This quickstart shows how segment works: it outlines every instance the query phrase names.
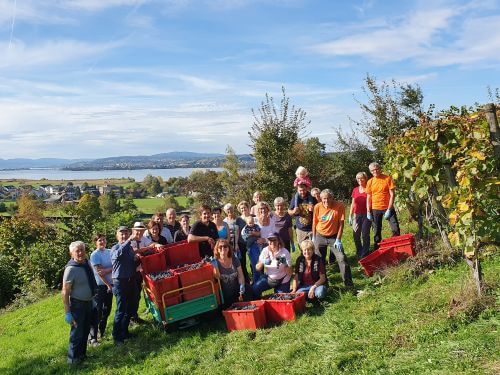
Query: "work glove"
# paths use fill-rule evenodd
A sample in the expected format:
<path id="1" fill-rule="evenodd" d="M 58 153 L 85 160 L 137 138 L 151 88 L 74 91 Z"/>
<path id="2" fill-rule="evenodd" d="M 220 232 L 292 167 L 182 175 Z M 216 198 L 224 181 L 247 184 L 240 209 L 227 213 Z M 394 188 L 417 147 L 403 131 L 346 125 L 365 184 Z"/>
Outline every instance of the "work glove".
<path id="1" fill-rule="evenodd" d="M 349 217 L 348 221 L 350 226 L 352 226 L 353 225 L 353 221 L 352 216 L 349 216 Z"/>
<path id="2" fill-rule="evenodd" d="M 367 219 L 371 221 L 373 221 L 373 218 L 371 212 L 368 212 L 367 215 Z"/>
<path id="3" fill-rule="evenodd" d="M 335 244 L 334 242 L 334 247 L 337 249 L 342 251 L 343 249 L 343 245 L 341 240 L 340 239 L 336 239 Z"/>
<path id="4" fill-rule="evenodd" d="M 71 325 L 73 321 L 73 317 L 71 313 L 72 312 L 66 312 L 64 318 L 64 319 L 66 323 Z"/>
<path id="5" fill-rule="evenodd" d="M 391 217 L 392 213 L 390 209 L 387 209 L 385 213 L 384 214 L 384 219 L 388 220 Z"/>
<path id="6" fill-rule="evenodd" d="M 245 286 L 244 284 L 240 284 L 239 287 L 239 292 L 241 295 L 245 293 Z"/>
<path id="7" fill-rule="evenodd" d="M 211 257 L 210 262 L 214 268 L 218 268 L 218 263 L 216 258 L 212 258 Z"/>

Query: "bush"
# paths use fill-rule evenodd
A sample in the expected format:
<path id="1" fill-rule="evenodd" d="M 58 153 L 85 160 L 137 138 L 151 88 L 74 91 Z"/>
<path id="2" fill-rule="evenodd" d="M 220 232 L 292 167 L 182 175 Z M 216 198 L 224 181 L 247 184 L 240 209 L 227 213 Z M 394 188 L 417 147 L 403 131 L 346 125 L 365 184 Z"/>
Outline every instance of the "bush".
<path id="1" fill-rule="evenodd" d="M 0 307 L 5 306 L 13 297 L 15 293 L 15 272 L 11 266 L 9 258 L 5 256 L 0 256 Z"/>

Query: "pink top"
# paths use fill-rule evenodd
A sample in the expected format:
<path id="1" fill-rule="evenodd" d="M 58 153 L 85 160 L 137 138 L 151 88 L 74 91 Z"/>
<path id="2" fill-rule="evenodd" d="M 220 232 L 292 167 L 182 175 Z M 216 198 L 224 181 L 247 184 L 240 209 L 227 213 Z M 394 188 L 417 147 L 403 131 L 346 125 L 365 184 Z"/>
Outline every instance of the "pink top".
<path id="1" fill-rule="evenodd" d="M 301 184 L 305 185 L 310 189 L 312 185 L 311 181 L 308 177 L 300 178 L 302 177 L 297 177 L 294 181 L 293 185 L 295 188 L 299 185 Z"/>
<path id="2" fill-rule="evenodd" d="M 365 215 L 367 214 L 367 210 L 366 203 L 367 198 L 366 189 L 364 193 L 360 193 L 359 191 L 359 187 L 355 187 L 352 192 L 353 204 L 354 208 L 353 211 L 354 214 Z"/>

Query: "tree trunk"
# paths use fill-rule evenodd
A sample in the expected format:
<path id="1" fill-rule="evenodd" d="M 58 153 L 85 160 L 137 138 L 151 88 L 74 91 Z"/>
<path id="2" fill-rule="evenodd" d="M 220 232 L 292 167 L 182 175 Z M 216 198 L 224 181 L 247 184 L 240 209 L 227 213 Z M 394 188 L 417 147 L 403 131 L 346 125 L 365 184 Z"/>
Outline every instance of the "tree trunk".
<path id="1" fill-rule="evenodd" d="M 473 278 L 475 282 L 477 294 L 479 296 L 483 295 L 482 294 L 482 273 L 479 259 L 475 256 L 474 259 L 470 259 L 466 257 L 465 258 L 465 259 L 468 265 L 471 269 Z"/>
<path id="2" fill-rule="evenodd" d="M 489 126 L 490 135 L 490 139 L 494 149 L 494 152 L 497 169 L 500 169 L 500 130 L 496 113 L 496 106 L 492 103 L 483 106 L 482 108 L 486 116 Z"/>

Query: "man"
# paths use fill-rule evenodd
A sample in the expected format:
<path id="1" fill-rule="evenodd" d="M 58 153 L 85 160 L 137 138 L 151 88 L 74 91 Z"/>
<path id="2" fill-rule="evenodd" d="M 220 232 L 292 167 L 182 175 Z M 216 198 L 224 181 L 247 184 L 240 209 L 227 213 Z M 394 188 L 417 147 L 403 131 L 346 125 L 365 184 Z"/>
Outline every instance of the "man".
<path id="1" fill-rule="evenodd" d="M 97 287 L 92 270 L 86 258 L 85 244 L 81 241 L 74 241 L 69 246 L 69 251 L 72 259 L 67 263 L 63 277 L 62 297 L 64 306 L 65 316 L 65 321 L 71 326 L 67 359 L 69 364 L 78 364 L 86 358 L 87 343 L 93 311 L 92 304 L 92 300 Z"/>
<path id="2" fill-rule="evenodd" d="M 306 239 L 311 239 L 312 229 L 312 219 L 315 200 L 309 192 L 306 185 L 300 183 L 297 187 L 297 192 L 291 200 L 288 211 L 289 215 L 295 216 L 296 226 L 297 243 L 299 244 Z"/>
<path id="3" fill-rule="evenodd" d="M 133 314 L 131 315 L 130 320 L 132 324 L 141 324 L 146 322 L 138 316 L 138 311 L 141 295 L 142 287 L 142 283 L 143 279 L 140 271 L 141 267 L 139 261 L 137 257 L 135 257 L 136 273 L 135 277 L 136 287 L 137 290 L 134 302 Z M 143 238 L 146 228 L 143 222 L 138 221 L 134 223 L 132 230 L 132 234 L 133 238 L 131 244 L 135 252 L 138 253 L 148 250 L 148 247 L 140 245 L 145 245 L 146 241 L 143 240 Z"/>
<path id="4" fill-rule="evenodd" d="M 131 241 L 140 241 L 142 233 L 135 229 L 130 237 L 127 226 L 121 226 L 117 229 L 116 236 L 118 243 L 111 248 L 113 291 L 116 298 L 116 309 L 113 330 L 113 338 L 116 345 L 124 344 L 124 340 L 130 337 L 128 329 L 131 317 L 137 312 L 137 296 L 138 290 L 136 276 L 136 264 L 135 259 L 136 253 L 142 251 L 133 249 Z M 136 249 L 141 247 L 136 244 Z"/>
<path id="5" fill-rule="evenodd" d="M 343 232 L 345 208 L 343 204 L 334 200 L 332 190 L 326 189 L 320 193 L 321 203 L 317 204 L 314 208 L 312 231 L 315 245 L 321 256 L 324 263 L 326 260 L 327 247 L 330 246 L 330 250 L 334 255 L 337 261 L 344 283 L 347 287 L 352 288 L 353 284 L 350 266 L 348 265 L 341 240 Z"/>
<path id="6" fill-rule="evenodd" d="M 389 222 L 393 236 L 400 236 L 400 229 L 394 206 L 395 192 L 394 194 L 395 185 L 392 177 L 382 174 L 380 166 L 378 163 L 374 162 L 369 165 L 370 172 L 373 176 L 367 183 L 366 189 L 367 197 L 367 216 L 368 220 L 372 220 L 374 228 L 375 234 L 374 236 L 375 250 L 378 248 L 381 241 L 382 221 L 384 219 L 389 220 Z"/>
<path id="7" fill-rule="evenodd" d="M 218 238 L 218 232 L 217 227 L 211 220 L 211 208 L 206 205 L 202 205 L 198 211 L 200 220 L 196 221 L 191 228 L 187 241 L 190 243 L 199 243 L 199 252 L 201 258 L 213 256 L 213 249 Z"/>
<path id="8" fill-rule="evenodd" d="M 166 220 L 165 227 L 169 230 L 171 235 L 172 241 L 169 241 L 169 243 L 173 242 L 173 240 L 175 233 L 176 232 L 181 229 L 181 227 L 180 222 L 176 220 L 176 213 L 175 209 L 171 208 L 170 208 L 166 210 Z"/>

